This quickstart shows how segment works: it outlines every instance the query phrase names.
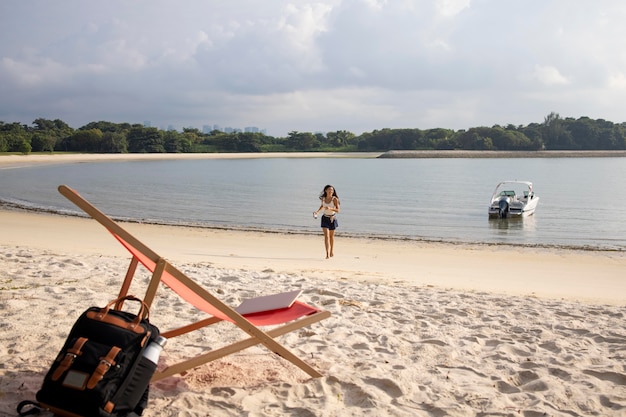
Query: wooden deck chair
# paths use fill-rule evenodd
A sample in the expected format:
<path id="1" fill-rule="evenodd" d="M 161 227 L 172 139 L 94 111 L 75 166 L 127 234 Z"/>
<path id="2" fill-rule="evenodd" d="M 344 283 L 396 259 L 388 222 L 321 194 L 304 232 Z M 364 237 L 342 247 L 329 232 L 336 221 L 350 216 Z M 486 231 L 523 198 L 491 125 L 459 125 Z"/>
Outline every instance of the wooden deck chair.
<path id="1" fill-rule="evenodd" d="M 263 344 L 271 351 L 295 364 L 312 377 L 322 376 L 318 371 L 306 363 L 275 340 L 279 336 L 301 328 L 330 317 L 330 312 L 321 310 L 296 300 L 291 307 L 249 314 L 242 316 L 236 310 L 225 304 L 149 248 L 114 221 L 83 198 L 74 190 L 64 185 L 58 187 L 60 193 L 67 198 L 106 228 L 133 256 L 118 296 L 126 296 L 139 263 L 153 273 L 143 301 L 150 307 L 161 282 L 177 293 L 180 297 L 200 310 L 208 313 L 210 317 L 188 325 L 161 333 L 164 337 L 171 338 L 223 321 L 232 322 L 251 337 L 169 366 L 155 374 L 151 381 L 163 379 L 258 344 Z M 257 326 L 281 325 L 265 332 Z"/>

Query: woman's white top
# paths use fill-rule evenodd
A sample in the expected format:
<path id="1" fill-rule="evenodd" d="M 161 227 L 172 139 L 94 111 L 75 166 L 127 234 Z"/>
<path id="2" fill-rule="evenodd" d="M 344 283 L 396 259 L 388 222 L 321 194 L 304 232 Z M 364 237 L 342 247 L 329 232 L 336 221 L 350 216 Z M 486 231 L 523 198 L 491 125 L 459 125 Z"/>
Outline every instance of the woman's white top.
<path id="1" fill-rule="evenodd" d="M 326 199 L 322 199 L 322 205 L 324 209 L 324 215 L 329 216 L 336 214 L 334 210 L 330 210 L 330 208 L 335 208 L 334 199 L 334 197 L 329 204 L 324 200 Z"/>

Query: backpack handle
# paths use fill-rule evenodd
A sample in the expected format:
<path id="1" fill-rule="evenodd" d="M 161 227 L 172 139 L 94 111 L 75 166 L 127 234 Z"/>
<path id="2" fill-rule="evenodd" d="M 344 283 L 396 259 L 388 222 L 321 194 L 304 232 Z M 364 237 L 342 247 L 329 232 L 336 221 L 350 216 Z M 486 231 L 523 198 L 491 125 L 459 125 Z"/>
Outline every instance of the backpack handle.
<path id="1" fill-rule="evenodd" d="M 144 319 L 149 320 L 149 308 L 145 302 L 139 298 L 135 296 L 131 295 L 127 295 L 119 298 L 108 303 L 106 307 L 99 313 L 103 316 L 106 316 L 113 305 L 115 310 L 121 310 L 123 304 L 126 300 L 139 302 L 140 304 L 139 310 L 133 323 L 135 327 Z"/>

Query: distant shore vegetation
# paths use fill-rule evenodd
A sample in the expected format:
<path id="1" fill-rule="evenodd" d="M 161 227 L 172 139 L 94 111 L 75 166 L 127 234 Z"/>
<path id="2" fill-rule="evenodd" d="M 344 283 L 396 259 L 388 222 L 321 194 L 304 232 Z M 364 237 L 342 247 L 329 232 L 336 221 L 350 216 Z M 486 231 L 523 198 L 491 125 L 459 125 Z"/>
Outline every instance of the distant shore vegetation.
<path id="1" fill-rule="evenodd" d="M 565 150 L 626 150 L 626 123 L 615 123 L 601 119 L 579 118 L 562 118 L 552 111 L 541 123 L 534 123 L 524 126 L 513 126 L 472 127 L 466 130 L 454 130 L 442 128 L 426 129 L 409 128 L 401 129 L 386 128 L 356 135 L 344 130 L 322 134 L 318 133 L 291 131 L 287 137 L 274 137 L 259 133 L 243 132 L 227 133 L 215 130 L 206 134 L 195 128 L 184 128 L 182 132 L 174 130 L 163 130 L 138 124 L 118 123 L 104 121 L 92 122 L 75 130 L 62 120 L 35 119 L 31 126 L 0 121 L 0 152 L 14 152 L 26 154 L 33 152 L 128 153 L 209 153 L 314 152 L 376 152 L 422 150 L 522 151 Z"/>

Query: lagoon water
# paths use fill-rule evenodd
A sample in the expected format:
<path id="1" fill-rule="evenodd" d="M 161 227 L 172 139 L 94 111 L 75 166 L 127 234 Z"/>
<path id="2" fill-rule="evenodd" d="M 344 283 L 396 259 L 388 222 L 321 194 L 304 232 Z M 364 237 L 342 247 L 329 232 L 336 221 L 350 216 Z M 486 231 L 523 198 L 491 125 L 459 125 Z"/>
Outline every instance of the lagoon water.
<path id="1" fill-rule="evenodd" d="M 115 218 L 157 223 L 298 233 L 319 233 L 319 220 L 314 220 L 311 213 L 319 207 L 318 196 L 325 184 L 334 184 L 341 201 L 338 235 L 349 236 L 447 242 L 577 248 L 595 250 L 626 250 L 626 157 L 592 158 L 430 158 L 410 159 L 315 158 L 228 159 L 133 161 L 99 162 L 0 169 L 0 200 L 34 209 L 66 213 L 79 213 L 78 209 L 57 192 L 58 185 L 65 184 L 75 189 L 104 212 Z M 500 180 L 530 180 L 540 201 L 535 215 L 524 219 L 488 220 L 487 206 L 494 188 Z"/>

